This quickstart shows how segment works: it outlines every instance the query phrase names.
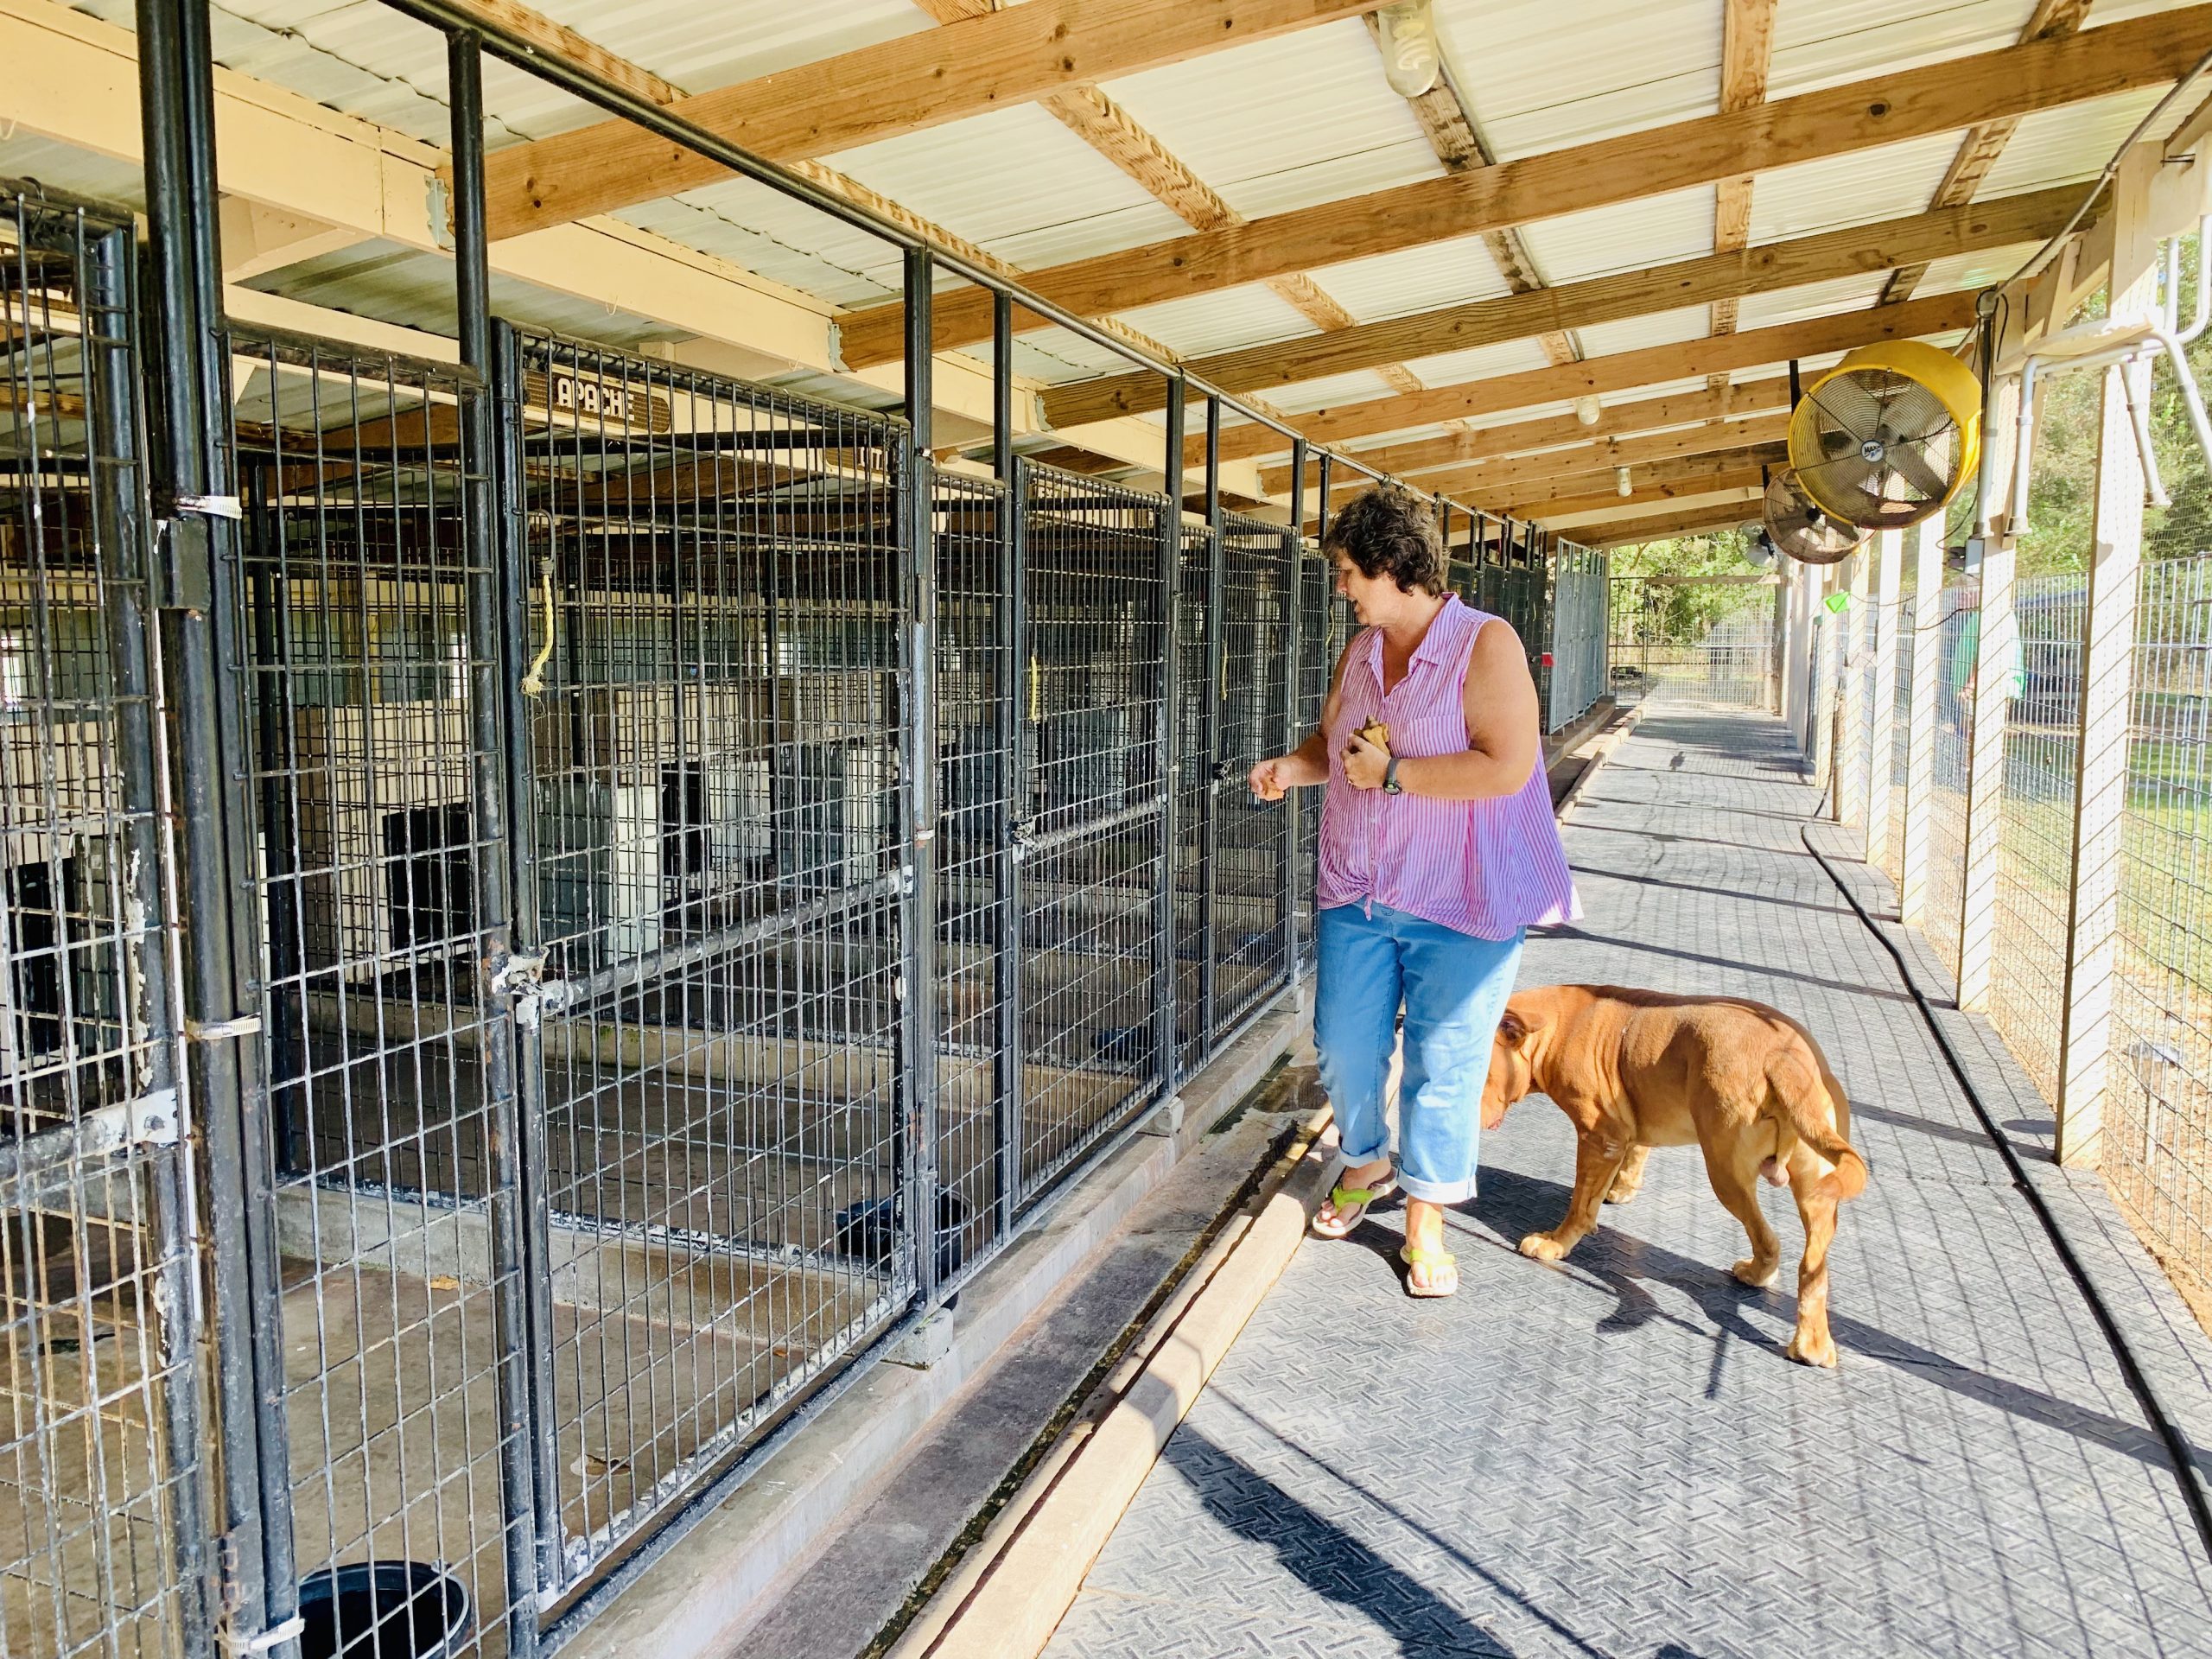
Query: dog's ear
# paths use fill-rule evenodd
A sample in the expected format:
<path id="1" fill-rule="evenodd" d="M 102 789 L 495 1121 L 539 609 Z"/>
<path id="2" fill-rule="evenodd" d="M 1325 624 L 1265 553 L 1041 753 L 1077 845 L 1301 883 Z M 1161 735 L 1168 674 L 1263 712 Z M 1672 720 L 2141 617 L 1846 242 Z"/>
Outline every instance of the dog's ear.
<path id="1" fill-rule="evenodd" d="M 1529 1027 L 1518 1014 L 1509 1008 L 1502 1015 L 1497 1029 L 1499 1036 L 1507 1047 L 1517 1049 L 1529 1034 Z"/>

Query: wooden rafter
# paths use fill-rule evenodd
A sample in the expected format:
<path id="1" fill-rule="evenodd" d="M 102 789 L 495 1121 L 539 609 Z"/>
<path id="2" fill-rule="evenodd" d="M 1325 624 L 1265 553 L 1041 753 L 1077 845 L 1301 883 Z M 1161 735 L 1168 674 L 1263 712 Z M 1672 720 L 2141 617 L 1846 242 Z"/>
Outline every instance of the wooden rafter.
<path id="1" fill-rule="evenodd" d="M 1563 496 L 1528 503 L 1516 509 L 1517 516 L 1546 523 L 1569 517 L 1596 518 L 1665 510 L 1720 491 L 1756 492 L 1764 487 L 1764 474 L 1756 467 L 1720 471 L 1702 476 L 1636 486 L 1630 497 L 1621 497 L 1614 491 Z"/>
<path id="2" fill-rule="evenodd" d="M 1574 531 L 1573 539 L 1586 545 L 1600 550 L 1699 532 L 1732 528 L 1758 516 L 1745 510 L 1746 504 L 1726 504 L 1687 509 L 1680 512 L 1629 519 L 1618 525 L 1593 526 Z"/>
<path id="3" fill-rule="evenodd" d="M 1404 474 L 1605 439 L 1618 439 L 1699 423 L 1773 411 L 1788 407 L 1787 377 L 1777 377 L 1738 385 L 1607 405 L 1596 425 L 1584 425 L 1573 414 L 1505 424 L 1469 428 L 1445 436 L 1360 452 L 1363 461 L 1384 471 Z M 1291 482 L 1291 469 L 1286 465 L 1263 468 L 1261 483 L 1271 493 L 1281 493 Z M 1318 475 L 1317 464 L 1307 463 L 1309 486 Z"/>
<path id="4" fill-rule="evenodd" d="M 1247 224 L 1247 219 L 1119 105 L 1095 86 L 1058 92 L 1042 100 L 1042 106 L 1185 221 L 1201 232 Z M 1351 328 L 1356 320 L 1309 276 L 1295 271 L 1268 279 L 1266 286 L 1325 333 Z M 1379 372 L 1399 391 L 1420 391 L 1421 383 L 1400 366 L 1383 364 Z"/>
<path id="5" fill-rule="evenodd" d="M 1099 315 L 1216 290 L 1290 271 L 1393 251 L 1866 149 L 2171 80 L 2212 44 L 2212 6 L 2197 6 L 2110 24 L 2080 35 L 1930 65 L 1567 149 L 1058 266 L 1031 276 L 1037 291 L 1078 315 Z M 858 365 L 894 360 L 903 346 L 898 307 L 858 313 L 845 331 L 849 360 Z M 988 296 L 953 292 L 935 308 L 936 342 L 941 348 L 973 343 L 989 335 Z M 1039 0 L 1003 15 L 1035 10 Z"/>
<path id="6" fill-rule="evenodd" d="M 2018 117 L 2005 117 L 1976 124 L 1967 132 L 1931 201 L 1933 207 L 1957 206 L 1972 200 L 2018 125 Z M 2060 38 L 2077 33 L 2085 20 L 2093 0 L 2040 0 L 2019 37 L 2022 43 Z M 1929 268 L 1923 262 L 1893 271 L 1876 303 L 1891 305 L 1908 299 Z"/>
<path id="7" fill-rule="evenodd" d="M 1572 465 L 1554 464 L 1522 472 L 1512 462 L 1439 474 L 1413 480 L 1421 486 L 1493 509 L 1518 508 L 1532 502 L 1617 489 L 1616 467 L 1613 463 L 1593 464 L 1588 460 Z M 1706 453 L 1657 459 L 1631 465 L 1631 486 L 1654 486 L 1786 461 L 1780 423 L 1761 423 L 1756 433 L 1736 434 L 1734 441 Z M 1355 480 L 1332 493 L 1332 500 L 1364 486 Z"/>
<path id="8" fill-rule="evenodd" d="M 1464 92 L 1446 66 L 1441 66 L 1435 85 L 1408 101 L 1435 156 L 1449 175 L 1475 167 L 1494 165 L 1497 158 L 1484 137 Z M 1546 285 L 1522 232 L 1515 226 L 1485 232 L 1481 239 L 1510 293 L 1529 292 Z M 1549 331 L 1540 338 L 1541 346 L 1554 364 L 1574 360 L 1581 353 L 1565 331 Z M 1371 11 L 1365 18 L 1371 39 L 1381 48 L 1381 26 L 1378 16 Z"/>
<path id="9" fill-rule="evenodd" d="M 778 162 L 817 156 L 1045 97 L 1054 91 L 1175 62 L 1351 15 L 1363 0 L 1031 0 L 936 30 L 903 36 L 684 99 L 671 106 L 716 135 Z M 487 204 L 493 235 L 508 237 L 687 190 L 727 175 L 713 162 L 618 118 L 492 153 L 486 165 Z"/>
<path id="10" fill-rule="evenodd" d="M 1719 109 L 1725 113 L 1748 111 L 1764 102 L 1770 66 L 1776 0 L 1725 0 L 1724 37 Z M 1745 173 L 1719 181 L 1717 185 L 1713 248 L 1717 254 L 1741 250 L 1748 245 L 1754 177 Z M 1716 301 L 1712 307 L 1711 333 L 1721 334 L 1735 332 L 1739 300 L 1732 296 Z"/>
<path id="11" fill-rule="evenodd" d="M 1374 399 L 1299 414 L 1294 419 L 1300 433 L 1316 443 L 1339 444 L 1364 437 L 1570 399 L 1588 393 L 1604 394 L 1738 369 L 1764 366 L 1889 340 L 1954 334 L 1974 321 L 1974 296 L 1961 292 L 1920 298 L 1897 308 L 1846 313 L 1727 336 L 1662 346 L 1432 389 L 1414 396 Z M 1222 459 L 1240 460 L 1283 453 L 1289 446 L 1277 433 L 1257 426 L 1236 426 L 1223 433 Z"/>
<path id="12" fill-rule="evenodd" d="M 1398 360 L 1529 337 L 1541 331 L 1650 315 L 1707 300 L 1772 292 L 1905 264 L 2038 240 L 2057 230 L 2081 203 L 2079 186 L 2046 190 L 1615 275 L 1532 293 L 1450 307 L 1324 335 L 1212 355 L 1191 363 L 1192 371 L 1230 390 L 1264 389 Z M 1052 424 L 1073 424 L 1161 407 L 1166 391 L 1157 375 L 1134 372 L 1056 388 L 1045 394 L 1046 412 Z"/>

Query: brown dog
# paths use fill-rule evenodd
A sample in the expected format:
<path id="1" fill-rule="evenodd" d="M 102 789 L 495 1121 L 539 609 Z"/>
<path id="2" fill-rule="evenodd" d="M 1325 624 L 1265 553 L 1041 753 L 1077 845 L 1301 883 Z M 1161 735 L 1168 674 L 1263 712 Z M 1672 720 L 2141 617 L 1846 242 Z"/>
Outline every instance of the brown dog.
<path id="1" fill-rule="evenodd" d="M 1753 1254 L 1732 1268 L 1743 1282 L 1764 1287 L 1777 1277 L 1779 1241 L 1760 1211 L 1753 1182 L 1758 1174 L 1792 1188 L 1805 1229 L 1796 1331 L 1786 1352 L 1803 1363 L 1830 1367 L 1837 1358 L 1827 1318 L 1827 1260 L 1839 1203 L 1863 1191 L 1866 1165 L 1848 1142 L 1848 1101 L 1815 1042 L 1801 1024 L 1764 1004 L 1732 998 L 1697 998 L 1613 987 L 1561 985 L 1519 991 L 1510 999 L 1497 1033 L 1482 1106 L 1484 1128 L 1496 1128 L 1510 1105 L 1535 1090 L 1551 1096 L 1577 1128 L 1575 1184 L 1566 1215 L 1554 1230 L 1522 1238 L 1520 1251 L 1541 1261 L 1563 1258 L 1595 1224 L 1601 1198 L 1621 1202 L 1634 1193 L 1649 1147 L 1698 1144 L 1714 1192 L 1749 1234 Z"/>

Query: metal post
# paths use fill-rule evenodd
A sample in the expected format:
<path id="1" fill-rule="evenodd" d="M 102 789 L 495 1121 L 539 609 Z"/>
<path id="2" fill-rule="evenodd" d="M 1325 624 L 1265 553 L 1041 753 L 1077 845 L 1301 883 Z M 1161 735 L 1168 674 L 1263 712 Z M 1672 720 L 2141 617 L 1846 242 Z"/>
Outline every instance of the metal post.
<path id="1" fill-rule="evenodd" d="M 130 1081 L 140 1096 L 181 1087 L 173 1003 L 175 937 L 164 925 L 168 912 L 162 826 L 166 793 L 159 771 L 163 753 L 154 645 L 142 596 L 150 594 L 154 549 L 144 511 L 141 423 L 137 421 L 136 251 L 130 231 L 117 227 L 103 232 L 89 250 L 78 244 L 92 453 L 114 463 L 92 473 L 94 542 L 109 581 L 104 620 L 114 692 L 117 784 L 128 833 L 128 899 L 145 925 L 137 959 L 139 982 L 135 1015 L 147 1037 L 143 1072 Z M 147 1167 L 151 1221 L 162 1257 L 156 1288 L 161 1401 L 161 1425 L 172 1471 L 204 1461 L 198 1371 L 203 1359 L 191 1192 L 192 1141 L 188 1137 Z M 168 1482 L 169 1554 L 188 1651 L 210 1635 L 206 1575 L 208 1526 L 203 1481 L 188 1476 Z M 181 1093 L 181 1120 L 188 1127 L 195 1108 L 188 1094 Z"/>
<path id="2" fill-rule="evenodd" d="M 2056 1111 L 2056 1156 L 2065 1165 L 2093 1166 L 2101 1156 L 2103 1113 L 2113 1063 L 2114 988 L 2120 969 L 2120 887 L 2129 771 L 2129 744 L 2144 505 L 2143 476 L 2125 374 L 2142 371 L 2132 389 L 2139 403 L 2148 396 L 2148 364 L 2107 368 L 2104 377 L 2093 539 L 2079 703 L 2076 798 Z M 2116 181 L 2109 315 L 2119 324 L 2156 316 L 2156 233 L 2150 213 L 2151 187 L 2161 163 L 2154 146 L 2132 153 Z"/>
<path id="3" fill-rule="evenodd" d="M 1985 499 L 1977 512 L 1990 530 L 1981 557 L 1979 632 L 1974 677 L 1961 907 L 1958 1006 L 1971 1012 L 1986 1009 L 1991 989 L 1997 916 L 1999 853 L 2005 804 L 2005 745 L 2018 652 L 2013 601 L 2016 556 L 2013 531 Z M 1982 486 L 2004 499 L 2012 476 L 2021 383 L 2014 378 L 2001 382 L 1983 422 Z"/>
<path id="4" fill-rule="evenodd" d="M 1287 690 L 1286 748 L 1297 747 L 1307 734 L 1301 729 L 1304 651 L 1310 648 L 1303 638 L 1303 610 L 1305 537 L 1303 519 L 1307 445 L 1303 438 L 1293 440 L 1289 509 L 1290 544 L 1289 611 L 1286 645 L 1288 670 Z M 1288 791 L 1285 803 L 1289 849 L 1290 926 L 1287 944 L 1290 983 L 1296 985 L 1302 974 L 1297 896 L 1309 874 L 1298 863 L 1304 843 L 1304 791 Z"/>
<path id="5" fill-rule="evenodd" d="M 1943 527 L 1940 517 L 1925 521 L 1914 530 L 1917 582 L 1911 623 L 1915 636 L 1908 701 L 1910 726 L 1904 840 L 1901 851 L 1899 890 L 1900 921 L 1907 925 L 1924 925 L 1938 704 L 1942 669 L 1941 645 L 1943 613 Z"/>
<path id="6" fill-rule="evenodd" d="M 1891 855 L 1891 802 L 1903 531 L 1883 531 L 1876 538 L 1878 571 L 1875 588 L 1876 619 L 1874 701 L 1866 799 L 1866 861 L 1881 868 Z"/>
<path id="7" fill-rule="evenodd" d="M 1208 558 L 1205 649 L 1205 694 L 1195 703 L 1204 732 L 1204 782 L 1199 840 L 1200 908 L 1199 1009 L 1197 1024 L 1201 1052 L 1210 1052 L 1217 1033 L 1220 872 L 1217 868 L 1221 790 L 1228 768 L 1224 755 L 1225 552 L 1219 491 L 1220 404 L 1217 397 L 1208 396 L 1205 407 L 1205 493 Z"/>
<path id="8" fill-rule="evenodd" d="M 232 1642 L 252 1643 L 276 1659 L 295 1659 L 296 1580 L 291 1532 L 281 1298 L 257 1016 L 259 939 L 251 827 L 242 804 L 249 779 L 245 713 L 231 664 L 239 661 L 238 491 L 230 448 L 214 166 L 213 63 L 206 0 L 141 0 L 137 9 L 142 115 L 158 399 L 155 474 L 167 527 L 168 561 L 161 574 L 162 655 L 175 714 L 175 806 L 181 836 L 188 1084 L 200 1121 L 214 1354 L 214 1397 L 225 1567 L 224 1607 Z"/>
<path id="9" fill-rule="evenodd" d="M 537 958 L 544 950 L 539 888 L 532 712 L 520 686 L 532 652 L 532 626 L 543 625 L 543 602 L 533 613 L 525 520 L 526 497 L 521 462 L 524 377 L 521 340 L 512 327 L 496 321 L 493 326 L 494 362 L 496 559 L 503 626 L 502 694 L 505 723 L 511 885 L 510 949 L 516 958 Z M 522 999 L 515 1012 L 516 1090 L 521 1140 L 521 1210 L 529 1327 L 535 1334 L 551 1332 L 550 1218 L 542 1016 L 533 1001 Z M 549 1589 L 561 1583 L 563 1536 L 551 1342 L 539 1335 L 527 1348 L 535 1512 L 534 1538 L 538 1584 Z M 579 649 L 575 607 L 564 606 L 570 652 Z M 549 566 L 543 576 L 549 600 L 558 576 Z M 571 655 L 570 683 L 582 679 Z"/>
<path id="10" fill-rule="evenodd" d="M 1174 1095 L 1179 1071 L 1178 955 L 1176 899 L 1180 842 L 1179 789 L 1181 772 L 1179 701 L 1181 493 L 1184 466 L 1185 385 L 1179 376 L 1167 381 L 1159 574 L 1166 624 L 1158 739 L 1164 785 L 1161 824 L 1162 855 L 1155 894 L 1154 957 L 1156 1041 L 1160 1070 L 1160 1093 L 1163 1101 Z"/>
<path id="11" fill-rule="evenodd" d="M 513 962 L 509 930 L 510 829 L 505 803 L 518 769 L 508 744 L 510 667 L 502 590 L 514 586 L 501 556 L 520 554 L 498 534 L 493 483 L 504 452 L 497 446 L 490 385 L 494 367 L 489 302 L 488 238 L 484 201 L 483 103 L 480 47 L 475 35 L 456 30 L 448 35 L 458 336 L 462 365 L 477 374 L 462 407 L 465 601 L 470 675 L 471 766 L 474 881 L 485 1031 L 481 1048 L 493 1179 L 486 1198 L 493 1258 L 506 1599 L 505 1645 L 515 1656 L 534 1655 L 538 1642 L 537 1471 L 532 1465 L 536 1420 L 530 1383 L 534 1351 L 552 1341 L 549 1325 L 534 1342 L 526 1281 L 545 1255 L 525 1246 L 524 1156 L 515 1081 Z M 515 795 L 518 812 L 531 796 Z"/>
<path id="12" fill-rule="evenodd" d="M 1849 607 L 1840 620 L 1838 659 L 1841 676 L 1839 702 L 1842 727 L 1833 797 L 1835 821 L 1845 823 L 1863 823 L 1865 808 L 1866 732 L 1866 618 L 1870 601 L 1872 555 L 1864 545 L 1849 559 Z"/>
<path id="13" fill-rule="evenodd" d="M 1020 878 L 1021 843 L 1028 833 L 1032 763 L 1022 689 L 1029 655 L 1026 570 L 1027 468 L 1013 454 L 1012 301 L 1003 292 L 994 295 L 994 470 L 1001 484 L 998 657 L 1004 667 L 995 701 L 1000 728 L 1001 834 L 995 863 L 997 948 L 993 963 L 997 1020 L 994 1121 L 995 1161 L 995 1190 L 1000 1234 L 1010 1232 L 1020 1199 L 1025 1067 L 1022 991 L 1026 946 Z"/>
<path id="14" fill-rule="evenodd" d="M 908 250 L 905 258 L 905 405 L 912 440 L 904 486 L 906 636 L 901 741 L 908 842 L 903 888 L 905 1138 L 907 1221 L 916 1248 L 916 1295 L 924 1307 L 934 1307 L 940 1297 L 937 1141 L 936 995 L 937 988 L 935 841 L 938 822 L 934 660 L 937 601 L 932 492 L 932 256 L 926 247 Z"/>

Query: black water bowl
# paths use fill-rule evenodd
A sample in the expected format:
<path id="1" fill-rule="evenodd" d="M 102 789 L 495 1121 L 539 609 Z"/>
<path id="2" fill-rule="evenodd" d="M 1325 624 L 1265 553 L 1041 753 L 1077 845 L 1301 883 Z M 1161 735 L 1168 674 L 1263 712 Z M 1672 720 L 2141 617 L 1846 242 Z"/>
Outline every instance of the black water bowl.
<path id="1" fill-rule="evenodd" d="M 868 1262 L 880 1269 L 887 1268 L 896 1251 L 903 1220 L 899 1199 L 891 1198 L 855 1204 L 840 1211 L 836 1221 L 836 1247 L 840 1253 Z M 941 1281 L 957 1274 L 963 1261 L 963 1235 L 968 1217 L 968 1207 L 959 1196 L 949 1189 L 940 1189 L 938 1219 L 939 1238 L 938 1275 Z"/>
<path id="2" fill-rule="evenodd" d="M 310 1574 L 299 1586 L 299 1612 L 304 1625 L 300 1639 L 300 1659 L 448 1659 L 466 1643 L 473 1627 L 473 1610 L 467 1588 L 436 1565 L 417 1561 L 391 1560 L 344 1565 Z"/>

